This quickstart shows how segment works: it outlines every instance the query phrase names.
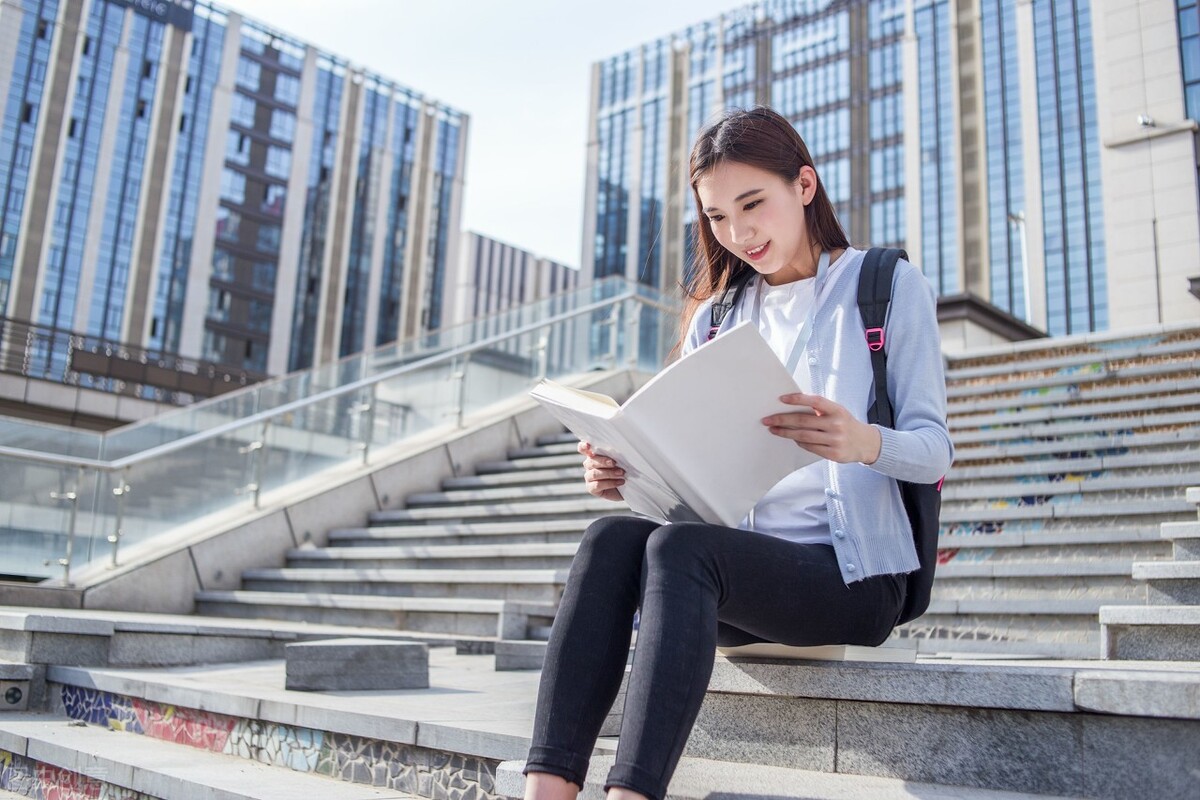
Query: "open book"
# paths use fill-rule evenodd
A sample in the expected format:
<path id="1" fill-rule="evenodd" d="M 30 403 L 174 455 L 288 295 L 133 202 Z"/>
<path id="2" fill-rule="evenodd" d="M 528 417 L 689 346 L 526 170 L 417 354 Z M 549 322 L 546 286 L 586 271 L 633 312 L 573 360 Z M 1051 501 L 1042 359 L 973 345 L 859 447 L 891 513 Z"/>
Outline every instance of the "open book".
<path id="1" fill-rule="evenodd" d="M 669 521 L 700 521 L 736 527 L 763 495 L 788 474 L 819 459 L 790 440 L 772 435 L 760 419 L 776 412 L 805 410 L 779 402 L 779 396 L 800 391 L 793 378 L 750 322 L 741 324 L 669 365 L 621 405 L 609 397 L 542 380 L 530 393 L 575 435 L 592 444 L 594 450 L 615 460 L 626 472 L 621 494 L 634 512 Z"/>

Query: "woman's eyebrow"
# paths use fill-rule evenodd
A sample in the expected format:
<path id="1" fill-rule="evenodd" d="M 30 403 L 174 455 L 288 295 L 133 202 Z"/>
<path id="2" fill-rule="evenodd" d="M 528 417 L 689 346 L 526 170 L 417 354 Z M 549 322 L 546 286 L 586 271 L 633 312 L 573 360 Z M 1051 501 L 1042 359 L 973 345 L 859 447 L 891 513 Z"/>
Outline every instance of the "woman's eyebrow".
<path id="1" fill-rule="evenodd" d="M 736 204 L 749 197 L 762 191 L 762 189 L 751 189 L 735 197 L 733 202 Z M 718 210 L 716 206 L 709 206 L 703 209 L 705 213 Z"/>

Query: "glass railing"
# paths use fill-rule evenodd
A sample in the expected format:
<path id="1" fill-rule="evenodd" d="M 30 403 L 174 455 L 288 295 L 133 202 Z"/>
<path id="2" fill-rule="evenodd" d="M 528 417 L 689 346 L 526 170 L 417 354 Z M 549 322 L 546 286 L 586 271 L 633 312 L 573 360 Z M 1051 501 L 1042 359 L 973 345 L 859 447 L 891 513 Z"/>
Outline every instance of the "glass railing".
<path id="1" fill-rule="evenodd" d="M 155 444 L 156 432 L 125 446 L 138 448 L 128 455 L 71 456 L 0 445 L 0 571 L 4 576 L 71 582 L 71 571 L 88 565 L 117 564 L 129 549 L 185 527 L 215 524 L 223 516 L 269 505 L 281 492 L 299 492 L 298 484 L 351 465 L 374 463 L 380 453 L 416 435 L 440 429 L 451 431 L 484 407 L 525 393 L 541 376 L 560 377 L 594 370 L 629 367 L 656 372 L 673 340 L 677 309 L 621 284 L 621 293 L 603 288 L 597 301 L 572 300 L 569 310 L 524 311 L 506 322 L 499 334 L 445 334 L 435 345 L 345 361 L 304 375 L 301 382 L 263 386 L 263 390 L 220 399 L 237 402 L 214 409 L 197 409 L 187 424 L 201 429 Z"/>
<path id="2" fill-rule="evenodd" d="M 586 305 L 612 298 L 629 291 L 629 284 L 622 278 L 613 276 L 584 287 L 490 316 L 344 358 L 336 362 L 274 378 L 158 414 L 153 417 L 103 433 L 13 420 L 0 420 L 0 445 L 70 456 L 111 459 L 122 458 L 343 385 L 377 375 L 395 367 L 492 336 L 501 335 Z M 651 303 L 668 304 L 653 288 L 639 286 L 636 293 Z"/>

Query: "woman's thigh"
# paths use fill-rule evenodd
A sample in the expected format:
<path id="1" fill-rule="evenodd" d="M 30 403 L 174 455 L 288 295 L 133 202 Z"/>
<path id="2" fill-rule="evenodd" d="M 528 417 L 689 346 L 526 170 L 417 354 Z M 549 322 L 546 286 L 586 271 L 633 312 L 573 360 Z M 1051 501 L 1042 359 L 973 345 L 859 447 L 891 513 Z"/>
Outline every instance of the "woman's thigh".
<path id="1" fill-rule="evenodd" d="M 800 544 L 764 534 L 710 525 L 683 524 L 672 527 L 671 538 L 683 537 L 678 543 L 700 556 L 718 584 L 718 618 L 721 644 L 740 644 L 758 640 L 801 646 L 832 644 L 876 645 L 885 640 L 894 626 L 904 600 L 905 576 L 884 575 L 845 585 L 832 546 L 817 544 Z"/>

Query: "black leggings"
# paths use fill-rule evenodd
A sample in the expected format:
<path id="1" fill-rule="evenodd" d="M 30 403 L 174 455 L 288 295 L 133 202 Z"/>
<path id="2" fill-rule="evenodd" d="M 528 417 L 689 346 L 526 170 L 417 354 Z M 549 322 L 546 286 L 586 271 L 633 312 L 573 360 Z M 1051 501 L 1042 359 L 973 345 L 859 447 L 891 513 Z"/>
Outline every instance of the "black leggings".
<path id="1" fill-rule="evenodd" d="M 845 585 L 830 545 L 796 543 L 763 534 L 699 523 L 661 524 L 636 517 L 604 517 L 588 527 L 574 560 L 551 634 L 537 702 L 531 749 L 525 771 L 551 773 L 582 786 L 596 738 L 620 687 L 626 663 L 635 610 L 642 607 L 637 645 L 629 681 L 616 759 L 605 783 L 661 800 L 695 722 L 711 675 L 715 647 L 767 641 L 799 646 L 837 644 L 878 645 L 888 638 L 904 602 L 905 580 L 901 575 L 878 576 Z"/>

